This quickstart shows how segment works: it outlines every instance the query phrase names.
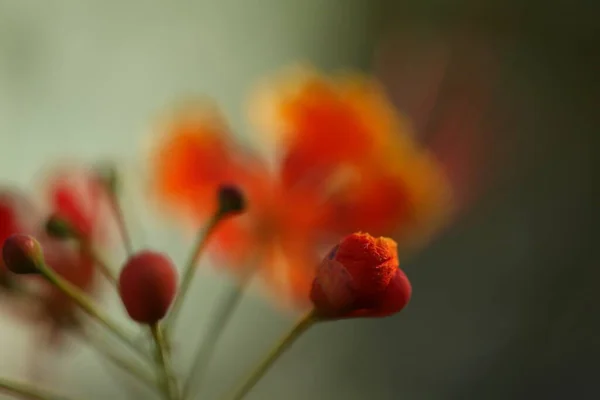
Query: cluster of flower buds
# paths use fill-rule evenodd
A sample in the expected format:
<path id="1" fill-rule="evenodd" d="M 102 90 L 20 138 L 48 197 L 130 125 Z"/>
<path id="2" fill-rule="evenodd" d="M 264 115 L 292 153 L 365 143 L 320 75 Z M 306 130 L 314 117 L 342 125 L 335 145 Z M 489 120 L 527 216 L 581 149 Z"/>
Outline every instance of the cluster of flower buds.
<path id="1" fill-rule="evenodd" d="M 165 205 L 199 229 L 187 263 L 178 270 L 169 256 L 154 249 L 134 250 L 119 200 L 120 178 L 112 165 L 84 169 L 84 174 L 73 174 L 70 168 L 63 169 L 51 183 L 47 209 L 30 230 L 24 228 L 14 211 L 15 195 L 9 201 L 0 194 L 0 290 L 12 280 L 32 279 L 43 287 L 43 295 L 38 298 L 53 330 L 65 328 L 64 320 L 77 322 L 68 325 L 92 344 L 88 331 L 76 311 L 82 311 L 122 342 L 139 358 L 117 353 L 108 358 L 168 400 L 187 400 L 193 398 L 204 377 L 215 348 L 251 277 L 258 276 L 280 303 L 292 304 L 296 309 L 307 308 L 306 313 L 231 396 L 230 400 L 242 400 L 278 358 L 302 333 L 315 324 L 353 318 L 389 317 L 403 310 L 411 299 L 412 287 L 399 262 L 398 245 L 389 235 L 403 245 L 426 238 L 447 216 L 448 187 L 441 169 L 429 154 L 418 147 L 377 84 L 366 79 L 327 79 L 310 70 L 277 89 L 265 91 L 260 114 L 271 116 L 273 122 L 262 126 L 281 145 L 277 165 L 272 165 L 241 146 L 236 146 L 220 113 L 196 106 L 176 115 L 151 160 L 153 193 Z M 203 253 L 216 249 L 222 266 L 237 279 L 201 344 L 185 381 L 177 377 L 171 364 L 176 353 L 172 334 Z M 118 294 L 126 314 L 153 337 L 151 348 L 121 325 L 89 296 L 97 287 L 96 275 L 103 275 Z M 127 257 L 118 269 L 107 264 L 101 254 L 112 240 L 106 221 L 115 222 Z M 40 400 L 59 397 L 0 377 L 0 390 Z M 334 239 L 338 243 L 324 255 L 320 251 Z"/>
<path id="2" fill-rule="evenodd" d="M 316 269 L 310 296 L 313 306 L 310 318 L 304 321 L 314 322 L 357 317 L 384 317 L 398 312 L 408 303 L 411 293 L 410 283 L 398 266 L 397 246 L 391 239 L 374 237 L 365 233 L 355 233 L 346 237 L 330 251 Z M 164 319 L 178 294 L 177 287 L 178 276 L 176 267 L 167 255 L 151 250 L 143 250 L 130 255 L 120 271 L 118 279 L 118 291 L 127 314 L 135 322 L 155 328 Z M 73 293 L 69 287 L 46 263 L 42 246 L 33 236 L 22 234 L 13 234 L 4 241 L 2 248 L 2 261 L 11 273 L 22 275 L 40 274 L 60 288 L 86 311 L 98 314 L 87 300 L 81 300 L 78 293 Z M 246 206 L 244 197 L 239 189 L 234 186 L 222 186 L 218 192 L 218 208 L 215 213 L 221 218 L 242 214 Z M 67 221 L 57 215 L 52 215 L 46 222 L 46 232 L 53 237 L 64 239 L 78 238 L 78 234 Z M 176 389 L 167 391 L 175 399 L 179 398 Z M 165 382 L 170 378 L 166 375 Z"/>

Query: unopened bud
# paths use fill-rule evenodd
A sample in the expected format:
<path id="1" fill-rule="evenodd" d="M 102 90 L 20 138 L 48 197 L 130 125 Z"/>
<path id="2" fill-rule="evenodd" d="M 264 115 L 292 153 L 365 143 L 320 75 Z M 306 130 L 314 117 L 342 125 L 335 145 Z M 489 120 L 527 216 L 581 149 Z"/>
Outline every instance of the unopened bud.
<path id="1" fill-rule="evenodd" d="M 39 272 L 39 267 L 43 265 L 44 261 L 43 251 L 41 246 L 37 240 L 31 236 L 18 234 L 10 236 L 4 243 L 2 250 L 2 254 L 5 265 L 10 271 L 16 274 L 34 274 Z"/>
<path id="2" fill-rule="evenodd" d="M 122 270 L 119 279 L 119 290 L 122 301 L 129 316 L 138 323 L 152 325 L 161 320 L 166 314 L 175 296 L 177 287 L 177 272 L 172 262 L 166 255 L 151 251 L 142 251 L 129 258 Z"/>
<path id="3" fill-rule="evenodd" d="M 224 185 L 219 188 L 218 195 L 219 211 L 223 214 L 237 214 L 241 213 L 245 210 L 246 206 L 246 201 L 244 195 L 238 187 L 229 185 Z"/>

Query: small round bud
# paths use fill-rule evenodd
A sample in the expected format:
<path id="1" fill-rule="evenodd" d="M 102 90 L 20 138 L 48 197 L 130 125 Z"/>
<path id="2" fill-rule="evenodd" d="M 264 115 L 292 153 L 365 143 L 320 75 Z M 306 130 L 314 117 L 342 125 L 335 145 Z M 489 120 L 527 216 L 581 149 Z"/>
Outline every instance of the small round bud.
<path id="1" fill-rule="evenodd" d="M 61 218 L 56 215 L 52 215 L 46 222 L 45 226 L 45 230 L 47 234 L 51 237 L 59 239 L 66 239 L 73 238 L 77 236 L 77 234 L 70 224 L 65 220 Z"/>
<path id="2" fill-rule="evenodd" d="M 5 265 L 10 271 L 16 274 L 34 274 L 39 272 L 38 267 L 44 263 L 44 257 L 42 248 L 36 239 L 28 235 L 17 234 L 11 236 L 5 240 L 2 250 L 2 254 Z"/>
<path id="3" fill-rule="evenodd" d="M 142 251 L 129 258 L 122 270 L 119 279 L 119 290 L 122 301 L 130 317 L 136 322 L 149 325 L 157 323 L 165 316 L 176 294 L 177 282 L 177 272 L 172 262 L 166 255 L 151 251 Z"/>
<path id="4" fill-rule="evenodd" d="M 246 201 L 244 195 L 238 187 L 229 185 L 224 185 L 219 188 L 218 195 L 218 199 L 219 209 L 221 213 L 226 214 L 236 214 L 240 213 L 244 211 L 246 207 Z"/>

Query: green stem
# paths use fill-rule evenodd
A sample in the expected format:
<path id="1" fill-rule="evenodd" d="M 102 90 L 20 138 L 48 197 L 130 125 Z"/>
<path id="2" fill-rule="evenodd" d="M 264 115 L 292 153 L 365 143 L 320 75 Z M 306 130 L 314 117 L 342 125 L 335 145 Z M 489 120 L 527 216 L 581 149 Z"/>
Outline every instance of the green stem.
<path id="1" fill-rule="evenodd" d="M 156 380 L 148 373 L 133 361 L 121 356 L 94 334 L 87 333 L 81 330 L 80 335 L 91 347 L 95 349 L 100 356 L 113 363 L 114 365 L 127 372 L 151 389 L 154 390 L 158 387 Z"/>
<path id="2" fill-rule="evenodd" d="M 93 259 L 101 274 L 116 288 L 118 288 L 118 279 L 116 275 L 113 271 L 102 258 L 94 248 L 93 245 L 86 240 L 80 238 L 80 244 L 83 250 Z"/>
<path id="3" fill-rule="evenodd" d="M 129 257 L 133 256 L 134 250 L 132 242 L 131 237 L 128 232 L 125 220 L 124 213 L 117 195 L 114 190 L 109 190 L 109 199 L 111 207 L 115 215 L 120 234 L 122 238 L 124 246 Z"/>
<path id="4" fill-rule="evenodd" d="M 70 400 L 69 398 L 57 395 L 47 391 L 25 383 L 18 382 L 4 378 L 0 378 L 0 392 L 4 392 L 14 396 L 34 400 Z"/>
<path id="5" fill-rule="evenodd" d="M 102 274 L 108 281 L 116 287 L 117 285 L 117 278 L 114 272 L 108 266 L 95 250 L 91 239 L 79 231 L 66 220 L 61 219 L 56 221 L 67 231 L 71 234 L 72 239 L 76 240 L 80 247 L 80 249 L 93 259 L 96 265 Z"/>
<path id="6" fill-rule="evenodd" d="M 39 271 L 48 281 L 54 285 L 79 306 L 82 310 L 95 319 L 123 342 L 144 357 L 148 357 L 146 351 L 134 341 L 132 337 L 128 334 L 103 311 L 94 305 L 94 303 L 78 288 L 61 277 L 50 268 L 45 263 L 41 263 L 38 267 Z"/>
<path id="7" fill-rule="evenodd" d="M 209 365 L 217 346 L 218 341 L 238 306 L 249 281 L 253 274 L 251 270 L 245 274 L 239 284 L 231 287 L 223 300 L 219 305 L 212 320 L 213 321 L 207 333 L 205 338 L 197 352 L 192 366 L 184 386 L 182 399 L 192 398 L 196 390 L 201 387 Z"/>
<path id="8" fill-rule="evenodd" d="M 224 214 L 220 212 L 216 212 L 211 218 L 205 229 L 198 234 L 196 242 L 193 247 L 190 257 L 184 268 L 183 275 L 179 289 L 170 312 L 164 324 L 165 335 L 168 337 L 172 331 L 175 323 L 181 310 L 182 304 L 190 287 L 192 281 L 195 274 L 196 266 L 203 251 L 207 244 L 212 233 L 223 218 Z"/>
<path id="9" fill-rule="evenodd" d="M 170 359 L 167 351 L 167 347 L 161 327 L 157 323 L 150 326 L 156 347 L 156 352 L 158 360 L 162 369 L 162 380 L 163 388 L 166 400 L 179 400 L 180 398 L 176 380 L 175 380 L 170 363 Z"/>
<path id="10" fill-rule="evenodd" d="M 260 363 L 256 366 L 248 377 L 239 387 L 229 399 L 232 400 L 241 400 L 249 393 L 281 355 L 306 331 L 319 320 L 313 311 L 310 311 L 301 318 L 292 328 L 272 349 Z"/>

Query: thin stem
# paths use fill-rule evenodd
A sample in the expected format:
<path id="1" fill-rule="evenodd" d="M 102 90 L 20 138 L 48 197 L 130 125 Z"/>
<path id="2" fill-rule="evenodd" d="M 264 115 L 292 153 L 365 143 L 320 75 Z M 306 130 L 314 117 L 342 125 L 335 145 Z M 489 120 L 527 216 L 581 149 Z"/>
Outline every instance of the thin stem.
<path id="1" fill-rule="evenodd" d="M 231 319 L 242 298 L 248 283 L 253 274 L 253 269 L 244 274 L 239 284 L 231 287 L 217 308 L 210 327 L 204 340 L 201 344 L 198 350 L 183 389 L 183 399 L 193 398 L 194 392 L 201 387 L 207 371 L 208 367 L 216 349 L 218 341 L 222 333 Z"/>
<path id="2" fill-rule="evenodd" d="M 34 400 L 72 400 L 67 397 L 61 396 L 55 394 L 28 384 L 11 380 L 4 378 L 0 378 L 0 392 L 4 392 L 14 396 Z"/>
<path id="3" fill-rule="evenodd" d="M 82 249 L 93 259 L 99 270 L 102 275 L 116 288 L 118 287 L 118 279 L 115 273 L 102 258 L 94 248 L 92 244 L 88 241 L 83 239 L 79 239 Z"/>
<path id="4" fill-rule="evenodd" d="M 129 346 L 143 356 L 148 358 L 148 355 L 138 343 L 117 324 L 103 311 L 96 306 L 81 290 L 64 279 L 57 274 L 49 267 L 43 263 L 37 266 L 41 274 L 67 296 L 85 312 L 96 320 L 110 331 L 124 343 Z"/>
<path id="5" fill-rule="evenodd" d="M 318 321 L 314 311 L 310 311 L 301 318 L 292 328 L 272 349 L 266 356 L 253 370 L 246 380 L 239 387 L 229 399 L 232 400 L 241 400 L 248 394 L 280 356 L 307 330 Z"/>
<path id="6" fill-rule="evenodd" d="M 134 250 L 131 238 L 129 234 L 125 220 L 124 213 L 122 208 L 118 197 L 114 190 L 109 190 L 109 199 L 111 207 L 115 215 L 117 222 L 118 227 L 128 256 L 133 256 Z"/>
<path id="7" fill-rule="evenodd" d="M 116 352 L 101 339 L 97 337 L 97 335 L 80 330 L 79 332 L 81 337 L 93 348 L 97 351 L 100 356 L 113 363 L 114 365 L 127 372 L 151 389 L 154 390 L 158 387 L 156 380 L 146 371 L 132 360 L 127 359 Z"/>
<path id="8" fill-rule="evenodd" d="M 56 222 L 71 234 L 72 239 L 76 240 L 79 245 L 81 250 L 91 257 L 102 274 L 112 284 L 116 287 L 117 281 L 117 277 L 111 268 L 109 268 L 106 262 L 99 255 L 94 248 L 93 243 L 90 237 L 86 235 L 70 224 L 67 220 L 61 219 L 57 220 L 53 220 Z"/>
<path id="9" fill-rule="evenodd" d="M 156 352 L 158 360 L 162 369 L 162 373 L 163 377 L 162 381 L 165 397 L 166 400 L 179 400 L 180 398 L 177 383 L 174 378 L 170 363 L 170 359 L 167 352 L 167 347 L 161 327 L 157 324 L 152 324 L 151 329 L 152 335 L 154 339 L 156 347 Z"/>
<path id="10" fill-rule="evenodd" d="M 170 312 L 165 322 L 164 329 L 167 336 L 170 334 L 181 310 L 182 304 L 190 287 L 192 281 L 195 274 L 196 266 L 203 251 L 212 233 L 218 224 L 223 219 L 224 214 L 220 212 L 216 212 L 211 218 L 206 227 L 206 228 L 197 235 L 197 239 L 192 251 L 189 259 L 184 268 L 183 275 L 181 282 L 180 287 Z"/>

